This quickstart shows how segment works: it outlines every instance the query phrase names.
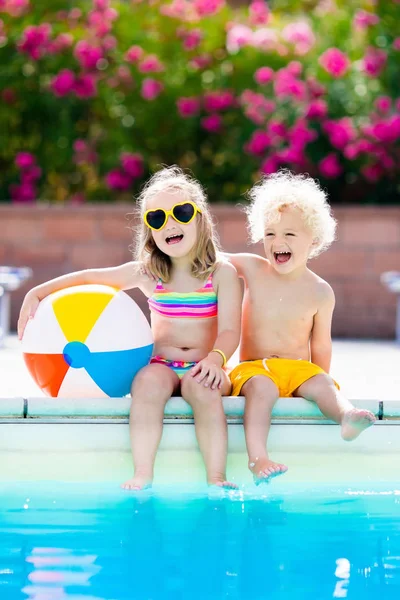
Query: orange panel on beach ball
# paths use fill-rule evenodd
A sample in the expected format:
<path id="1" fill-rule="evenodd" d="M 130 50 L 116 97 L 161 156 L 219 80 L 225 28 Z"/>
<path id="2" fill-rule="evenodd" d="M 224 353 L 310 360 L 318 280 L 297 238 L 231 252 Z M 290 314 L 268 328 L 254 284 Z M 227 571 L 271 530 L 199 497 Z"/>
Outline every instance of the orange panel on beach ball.
<path id="1" fill-rule="evenodd" d="M 47 393 L 50 397 L 56 397 L 66 374 L 70 366 L 65 361 L 63 354 L 32 354 L 24 353 L 24 359 L 30 373 L 41 389 Z"/>

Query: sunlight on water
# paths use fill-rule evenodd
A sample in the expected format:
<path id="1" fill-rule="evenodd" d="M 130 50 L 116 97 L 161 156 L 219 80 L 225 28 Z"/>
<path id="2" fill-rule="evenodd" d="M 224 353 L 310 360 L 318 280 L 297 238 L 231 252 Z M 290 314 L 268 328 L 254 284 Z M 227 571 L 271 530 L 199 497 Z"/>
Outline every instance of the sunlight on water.
<path id="1" fill-rule="evenodd" d="M 247 486 L 239 491 L 226 493 L 193 486 L 182 490 L 165 486 L 140 494 L 128 494 L 109 484 L 1 484 L 0 490 L 0 600 L 123 600 L 216 599 L 227 598 L 235 600 L 323 600 L 331 598 L 398 600 L 400 592 L 400 489 L 387 487 L 375 488 L 369 484 L 357 487 L 288 485 L 285 490 L 274 491 L 273 484 L 259 487 Z"/>

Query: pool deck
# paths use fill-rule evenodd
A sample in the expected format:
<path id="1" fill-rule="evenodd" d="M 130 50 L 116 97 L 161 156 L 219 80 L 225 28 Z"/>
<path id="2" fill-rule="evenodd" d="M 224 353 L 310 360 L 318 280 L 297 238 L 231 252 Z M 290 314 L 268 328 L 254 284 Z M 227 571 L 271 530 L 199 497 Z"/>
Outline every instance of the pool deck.
<path id="1" fill-rule="evenodd" d="M 363 406 L 370 409 L 380 418 L 400 418 L 400 346 L 393 341 L 334 340 L 333 347 L 332 375 L 340 383 L 342 391 L 357 406 Z M 0 417 L 17 418 L 25 417 L 38 418 L 109 418 L 126 420 L 129 412 L 129 398 L 113 399 L 87 399 L 83 402 L 79 399 L 57 399 L 57 401 L 45 397 L 30 377 L 22 358 L 19 342 L 15 336 L 9 336 L 4 347 L 0 351 L 0 397 L 3 401 L 0 407 Z M 277 403 L 274 413 L 275 418 L 292 418 L 313 419 L 322 417 L 315 405 L 300 399 L 286 399 Z M 181 398 L 174 398 L 167 405 L 165 419 L 191 418 L 191 411 Z M 243 401 L 226 398 L 224 402 L 226 415 L 233 420 L 241 419 L 243 412 Z"/>

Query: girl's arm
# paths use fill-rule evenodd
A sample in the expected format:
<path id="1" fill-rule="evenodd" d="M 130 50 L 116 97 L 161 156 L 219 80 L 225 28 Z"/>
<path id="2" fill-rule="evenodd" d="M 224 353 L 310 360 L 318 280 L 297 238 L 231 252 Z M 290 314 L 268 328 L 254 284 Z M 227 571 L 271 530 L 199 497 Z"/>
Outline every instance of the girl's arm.
<path id="1" fill-rule="evenodd" d="M 241 313 L 242 291 L 238 275 L 234 267 L 227 263 L 221 265 L 215 274 L 213 282 L 218 298 L 218 332 L 213 348 L 220 350 L 222 354 L 213 350 L 201 361 L 192 369 L 192 374 L 196 378 L 198 382 L 214 389 L 222 386 L 222 376 L 221 367 L 224 366 L 224 361 L 223 354 L 228 361 L 240 343 Z"/>
<path id="2" fill-rule="evenodd" d="M 17 327 L 19 340 L 22 338 L 28 319 L 33 317 L 41 300 L 50 294 L 64 288 L 87 284 L 100 284 L 107 285 L 123 290 L 138 287 L 144 291 L 144 288 L 149 285 L 149 278 L 141 273 L 141 263 L 132 261 L 119 266 L 100 269 L 91 269 L 75 272 L 61 276 L 39 285 L 31 289 L 26 295 L 21 308 Z"/>

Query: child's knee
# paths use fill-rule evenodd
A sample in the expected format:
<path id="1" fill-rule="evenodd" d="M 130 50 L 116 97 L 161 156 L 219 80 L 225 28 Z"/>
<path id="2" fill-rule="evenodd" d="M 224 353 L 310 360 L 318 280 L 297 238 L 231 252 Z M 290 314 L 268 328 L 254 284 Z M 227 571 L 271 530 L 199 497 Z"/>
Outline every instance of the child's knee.
<path id="1" fill-rule="evenodd" d="M 274 401 L 278 400 L 279 395 L 279 391 L 275 383 L 269 377 L 260 375 L 261 376 L 255 376 L 250 379 L 244 384 L 242 388 L 241 393 L 247 397 L 261 396 L 263 397 L 270 398 Z"/>

